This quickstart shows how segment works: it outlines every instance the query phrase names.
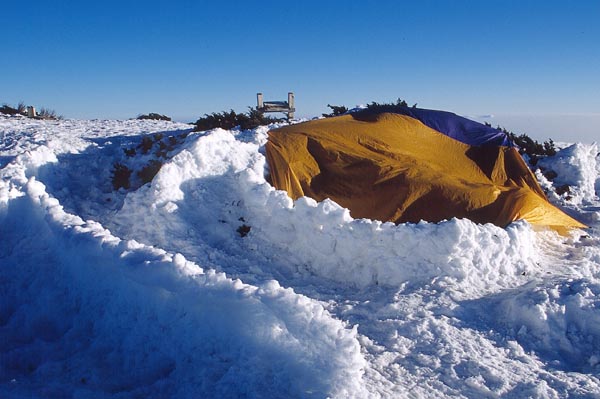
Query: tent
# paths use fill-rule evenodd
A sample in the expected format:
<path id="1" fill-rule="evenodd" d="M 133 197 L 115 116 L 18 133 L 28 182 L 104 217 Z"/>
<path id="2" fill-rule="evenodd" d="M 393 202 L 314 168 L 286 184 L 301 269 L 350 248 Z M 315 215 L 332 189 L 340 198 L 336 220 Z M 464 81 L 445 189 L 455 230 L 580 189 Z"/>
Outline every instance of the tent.
<path id="1" fill-rule="evenodd" d="M 425 221 L 436 222 L 454 217 L 470 219 L 478 223 L 492 223 L 503 227 L 518 219 L 524 219 L 533 225 L 547 226 L 557 230 L 586 227 L 549 203 L 535 177 L 505 134 L 497 130 L 451 113 L 397 106 L 393 112 L 374 112 L 369 110 L 281 127 L 270 131 L 266 149 L 271 182 L 277 189 L 285 190 L 293 200 L 306 195 L 318 201 L 328 198 L 349 209 L 353 218 L 366 218 L 397 223 Z"/>

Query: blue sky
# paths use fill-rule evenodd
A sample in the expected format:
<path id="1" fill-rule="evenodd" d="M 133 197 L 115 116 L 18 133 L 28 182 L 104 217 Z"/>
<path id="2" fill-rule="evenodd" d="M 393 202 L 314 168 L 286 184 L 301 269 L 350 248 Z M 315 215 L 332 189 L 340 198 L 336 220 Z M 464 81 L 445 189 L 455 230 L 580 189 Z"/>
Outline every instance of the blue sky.
<path id="1" fill-rule="evenodd" d="M 355 105 L 372 101 L 385 102 L 402 98 L 423 107 L 447 110 L 474 117 L 493 114 L 491 124 L 522 118 L 540 122 L 531 135 L 548 138 L 557 129 L 556 123 L 542 123 L 544 119 L 566 115 L 597 120 L 597 129 L 582 123 L 571 136 L 600 137 L 600 1 L 306 1 L 291 3 L 265 0 L 260 2 L 146 1 L 36 1 L 3 3 L 0 18 L 3 41 L 0 63 L 0 102 L 13 104 L 19 101 L 51 108 L 69 118 L 130 118 L 142 113 L 159 112 L 189 122 L 206 113 L 231 109 L 242 111 L 255 104 L 256 91 L 265 93 L 265 99 L 285 99 L 288 91 L 295 91 L 298 116 L 315 116 L 327 111 L 326 104 Z"/>

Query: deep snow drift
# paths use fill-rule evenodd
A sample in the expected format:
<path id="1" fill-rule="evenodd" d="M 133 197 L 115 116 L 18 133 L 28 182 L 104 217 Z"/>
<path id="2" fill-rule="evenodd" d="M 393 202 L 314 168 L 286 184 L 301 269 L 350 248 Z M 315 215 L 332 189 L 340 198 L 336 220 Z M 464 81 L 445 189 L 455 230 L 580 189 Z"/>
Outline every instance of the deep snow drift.
<path id="1" fill-rule="evenodd" d="M 268 184 L 264 148 L 268 126 L 245 132 L 220 130 L 192 134 L 189 125 L 150 121 L 43 121 L 0 116 L 0 397 L 266 397 L 340 398 L 353 397 L 600 397 L 600 220 L 598 147 L 594 144 L 568 145 L 555 156 L 541 161 L 539 167 L 556 172 L 553 182 L 536 173 L 552 201 L 592 228 L 563 237 L 551 231 L 534 231 L 526 222 L 516 222 L 504 229 L 463 220 L 399 225 L 368 220 L 353 220 L 347 211 L 331 201 L 317 202 L 304 198 L 294 202 Z M 125 171 L 126 183 L 115 189 L 114 169 Z M 148 170 L 163 165 L 150 182 L 144 184 Z M 569 192 L 555 189 L 568 184 Z"/>

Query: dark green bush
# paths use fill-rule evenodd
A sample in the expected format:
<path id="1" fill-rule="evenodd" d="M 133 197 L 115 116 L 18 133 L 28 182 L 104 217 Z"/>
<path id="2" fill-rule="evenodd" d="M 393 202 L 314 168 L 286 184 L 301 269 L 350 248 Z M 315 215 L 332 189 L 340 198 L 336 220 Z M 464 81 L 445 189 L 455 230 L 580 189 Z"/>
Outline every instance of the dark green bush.
<path id="1" fill-rule="evenodd" d="M 540 144 L 537 140 L 532 139 L 528 135 L 524 134 L 517 135 L 499 126 L 497 127 L 506 134 L 517 146 L 521 155 L 526 154 L 529 158 L 529 162 L 531 166 L 536 166 L 540 158 L 548 156 L 552 156 L 556 154 L 556 149 L 553 140 L 551 139 Z"/>
<path id="2" fill-rule="evenodd" d="M 17 106 L 13 107 L 7 104 L 3 104 L 3 105 L 0 109 L 0 113 L 6 114 L 9 115 L 14 115 L 18 114 L 22 115 L 26 115 L 26 107 L 24 103 L 25 102 L 19 102 Z"/>
<path id="3" fill-rule="evenodd" d="M 247 224 L 242 224 L 242 225 L 238 227 L 237 232 L 242 238 L 247 236 L 251 230 L 251 226 L 245 225 Z"/>
<path id="4" fill-rule="evenodd" d="M 344 114 L 348 112 L 348 108 L 345 106 L 339 106 L 327 104 L 327 107 L 331 109 L 332 111 L 331 113 L 327 114 L 322 114 L 322 116 L 326 118 L 331 117 L 339 116 Z"/>
<path id="5" fill-rule="evenodd" d="M 565 185 L 561 185 L 555 188 L 555 192 L 560 196 L 564 196 L 564 197 L 567 201 L 572 199 L 570 186 L 567 184 L 563 184 Z"/>
<path id="6" fill-rule="evenodd" d="M 151 150 L 153 145 L 155 141 L 153 137 L 151 136 L 144 136 L 141 141 L 138 147 L 141 150 L 142 154 L 146 154 Z"/>
<path id="7" fill-rule="evenodd" d="M 143 185 L 144 184 L 151 182 L 162 166 L 162 162 L 158 160 L 152 160 L 139 171 L 138 170 L 137 175 L 140 179 Z"/>
<path id="8" fill-rule="evenodd" d="M 37 117 L 41 119 L 45 119 L 54 120 L 62 119 L 62 116 L 55 114 L 57 113 L 53 110 L 42 107 L 37 113 Z"/>
<path id="9" fill-rule="evenodd" d="M 123 151 L 127 157 L 132 157 L 136 155 L 138 149 L 142 155 L 150 153 L 154 147 L 153 154 L 160 158 L 167 158 L 168 152 L 174 150 L 176 145 L 181 142 L 187 137 L 188 133 L 185 132 L 180 134 L 166 137 L 161 133 L 151 135 L 147 135 L 142 138 L 139 144 L 135 147 L 124 148 Z"/>
<path id="10" fill-rule="evenodd" d="M 558 175 L 555 171 L 551 170 L 545 170 L 543 173 L 544 176 L 549 180 L 553 181 Z"/>
<path id="11" fill-rule="evenodd" d="M 5 103 L 0 109 L 0 113 L 12 115 L 20 114 L 21 115 L 27 116 L 27 108 L 23 102 L 19 102 L 16 107 L 12 107 Z M 57 115 L 55 111 L 47 108 L 41 107 L 37 112 L 36 119 L 46 119 L 57 120 L 64 118 L 60 115 Z"/>
<path id="12" fill-rule="evenodd" d="M 143 114 L 138 116 L 137 119 L 140 120 L 160 120 L 169 121 L 173 120 L 170 117 L 156 113 L 151 113 L 147 114 Z"/>
<path id="13" fill-rule="evenodd" d="M 17 109 L 10 106 L 6 104 L 5 104 L 1 107 L 0 108 L 0 113 L 1 113 L 8 115 L 15 115 L 19 113 Z"/>
<path id="14" fill-rule="evenodd" d="M 206 114 L 195 122 L 195 131 L 203 131 L 218 128 L 229 130 L 238 127 L 243 130 L 252 129 L 264 125 L 281 121 L 281 119 L 274 118 L 265 116 L 256 109 L 250 107 L 247 114 L 239 114 L 232 110 L 218 113 Z"/>
<path id="15" fill-rule="evenodd" d="M 176 148 L 177 144 L 182 143 L 188 135 L 188 131 L 174 135 L 166 136 L 162 133 L 143 136 L 139 144 L 134 147 L 122 148 L 126 157 L 133 157 L 139 154 L 148 154 L 146 158 L 155 158 L 150 160 L 140 169 L 132 169 L 121 163 L 116 163 L 113 165 L 112 178 L 112 185 L 115 190 L 123 188 L 128 190 L 132 188 L 135 189 L 144 184 L 151 182 L 162 166 L 163 160 L 168 158 L 168 153 Z M 137 179 L 131 181 L 131 176 L 134 172 Z"/>
<path id="16" fill-rule="evenodd" d="M 196 127 L 195 130 L 200 131 L 213 129 L 219 127 L 225 129 L 230 129 L 234 127 L 238 124 L 237 115 L 232 109 L 229 113 L 224 111 L 220 113 L 213 112 L 212 114 L 207 114 L 203 117 L 198 119 L 195 123 Z"/>
<path id="17" fill-rule="evenodd" d="M 127 157 L 132 157 L 136 155 L 136 150 L 137 149 L 133 148 L 126 149 L 128 148 L 124 149 L 124 152 Z"/>
<path id="18" fill-rule="evenodd" d="M 382 103 L 372 102 L 367 105 L 366 109 L 356 111 L 357 113 L 364 112 L 394 112 L 398 110 L 398 108 L 404 108 L 409 107 L 408 103 L 404 100 L 398 98 L 395 103 Z M 345 106 L 337 106 L 328 104 L 327 106 L 333 111 L 328 114 L 322 114 L 323 117 L 333 117 L 342 115 L 348 112 L 348 108 Z M 416 108 L 418 104 L 414 103 L 411 107 Z"/>
<path id="19" fill-rule="evenodd" d="M 112 176 L 112 184 L 115 191 L 121 188 L 128 189 L 130 188 L 130 177 L 132 172 L 127 166 L 120 163 L 116 163 L 113 167 Z"/>
<path id="20" fill-rule="evenodd" d="M 249 110 L 247 114 L 240 114 L 240 122 L 239 127 L 243 130 L 253 129 L 259 126 L 267 125 L 273 123 L 281 122 L 284 119 L 271 117 L 266 116 L 255 108 L 249 107 Z"/>
<path id="21" fill-rule="evenodd" d="M 409 107 L 407 102 L 405 100 L 398 98 L 396 103 L 383 103 L 381 104 L 376 102 L 372 102 L 366 106 L 368 111 L 383 112 L 393 112 L 399 108 L 405 108 Z M 412 105 L 412 108 L 416 108 L 417 104 L 416 103 Z"/>

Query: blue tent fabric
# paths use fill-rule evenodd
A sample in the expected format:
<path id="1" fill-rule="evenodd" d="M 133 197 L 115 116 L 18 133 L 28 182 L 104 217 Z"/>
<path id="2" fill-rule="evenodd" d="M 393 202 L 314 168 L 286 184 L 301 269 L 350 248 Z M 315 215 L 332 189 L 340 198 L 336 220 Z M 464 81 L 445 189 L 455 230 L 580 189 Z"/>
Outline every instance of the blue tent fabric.
<path id="1" fill-rule="evenodd" d="M 507 134 L 498 129 L 473 121 L 450 112 L 409 107 L 399 106 L 394 106 L 389 111 L 385 109 L 385 112 L 391 112 L 411 117 L 418 120 L 425 125 L 447 136 L 466 144 L 476 146 L 502 146 L 513 147 L 514 145 Z M 367 108 L 364 112 L 370 112 Z"/>

